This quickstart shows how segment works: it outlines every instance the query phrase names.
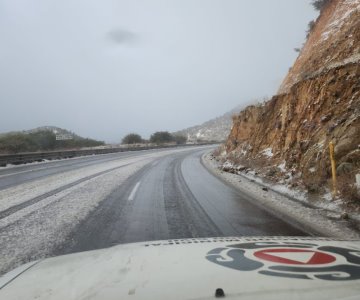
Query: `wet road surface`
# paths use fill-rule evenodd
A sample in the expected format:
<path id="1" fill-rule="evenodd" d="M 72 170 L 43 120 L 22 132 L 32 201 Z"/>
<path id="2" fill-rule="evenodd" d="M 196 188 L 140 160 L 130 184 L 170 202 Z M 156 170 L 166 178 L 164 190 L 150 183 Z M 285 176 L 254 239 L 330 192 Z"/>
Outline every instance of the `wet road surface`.
<path id="1" fill-rule="evenodd" d="M 257 236 L 280 235 L 301 236 L 305 233 L 259 207 L 254 204 L 254 200 L 227 185 L 210 173 L 201 163 L 201 156 L 213 148 L 207 146 L 176 149 L 153 150 L 86 157 L 40 164 L 33 164 L 12 168 L 0 168 L 0 274 L 26 262 L 45 257 L 101 248 L 123 243 L 164 239 L 231 236 Z"/>
<path id="2" fill-rule="evenodd" d="M 125 183 L 117 189 L 69 235 L 66 243 L 56 250 L 56 254 L 68 253 L 108 247 L 116 244 L 151 240 L 227 236 L 264 236 L 268 235 L 301 236 L 307 234 L 292 226 L 251 203 L 252 199 L 230 187 L 208 172 L 201 162 L 201 156 L 207 151 L 201 150 L 183 153 L 165 157 L 150 164 L 138 172 Z"/>

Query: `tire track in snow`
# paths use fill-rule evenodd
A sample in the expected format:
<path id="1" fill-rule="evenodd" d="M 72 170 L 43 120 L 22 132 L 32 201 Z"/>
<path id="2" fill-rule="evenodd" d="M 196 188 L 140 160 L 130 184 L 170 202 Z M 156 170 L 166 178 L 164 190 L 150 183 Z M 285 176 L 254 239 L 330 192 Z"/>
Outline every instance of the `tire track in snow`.
<path id="1" fill-rule="evenodd" d="M 50 191 L 34 198 L 28 200 L 19 204 L 13 206 L 1 212 L 0 213 L 0 220 L 20 210 L 36 203 L 47 198 L 60 192 L 66 189 L 68 189 L 81 183 L 102 175 L 113 171 L 127 166 L 131 164 L 132 163 L 129 163 L 124 165 L 112 168 L 83 178 Z"/>

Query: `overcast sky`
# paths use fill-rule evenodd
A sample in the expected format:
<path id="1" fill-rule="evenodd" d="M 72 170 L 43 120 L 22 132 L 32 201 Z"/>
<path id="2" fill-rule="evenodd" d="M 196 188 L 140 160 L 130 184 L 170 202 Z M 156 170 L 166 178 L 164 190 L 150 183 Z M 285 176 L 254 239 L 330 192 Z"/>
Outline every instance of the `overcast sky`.
<path id="1" fill-rule="evenodd" d="M 0 132 L 28 129 L 46 125 L 52 125 L 71 130 L 83 136 L 96 138 L 110 142 L 116 142 L 129 132 L 136 132 L 145 137 L 158 130 L 174 131 L 198 124 L 225 113 L 234 107 L 275 93 L 297 55 L 293 49 L 303 43 L 308 22 L 317 15 L 307 0 L 109 0 L 0 0 Z"/>

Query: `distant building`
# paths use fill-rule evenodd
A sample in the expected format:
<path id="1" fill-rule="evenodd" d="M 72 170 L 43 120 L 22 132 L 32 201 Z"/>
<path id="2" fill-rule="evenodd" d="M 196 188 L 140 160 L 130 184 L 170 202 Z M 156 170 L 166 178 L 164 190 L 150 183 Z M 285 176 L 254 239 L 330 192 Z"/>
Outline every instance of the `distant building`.
<path id="1" fill-rule="evenodd" d="M 71 134 L 56 134 L 56 140 L 71 140 L 73 139 L 73 135 Z"/>

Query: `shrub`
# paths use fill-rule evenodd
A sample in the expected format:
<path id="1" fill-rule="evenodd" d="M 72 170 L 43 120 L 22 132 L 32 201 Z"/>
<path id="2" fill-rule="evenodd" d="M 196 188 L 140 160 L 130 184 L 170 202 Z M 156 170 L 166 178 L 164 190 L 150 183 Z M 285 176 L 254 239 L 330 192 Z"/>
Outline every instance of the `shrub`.
<path id="1" fill-rule="evenodd" d="M 142 143 L 143 141 L 142 137 L 139 134 L 131 133 L 127 135 L 122 139 L 122 144 L 135 144 Z"/>
<path id="2" fill-rule="evenodd" d="M 321 11 L 331 0 L 313 0 L 312 3 L 311 3 L 313 7 L 317 10 Z"/>
<path id="3" fill-rule="evenodd" d="M 182 135 L 173 135 L 173 138 L 176 143 L 176 144 L 180 145 L 178 144 L 185 144 L 187 140 L 187 137 L 186 137 Z"/>
<path id="4" fill-rule="evenodd" d="M 151 135 L 150 140 L 151 143 L 160 144 L 172 142 L 174 141 L 174 137 L 168 132 L 166 131 L 163 131 L 159 132 L 155 132 L 155 133 Z"/>
<path id="5" fill-rule="evenodd" d="M 315 26 L 315 21 L 313 20 L 308 23 L 308 28 L 306 32 L 306 38 L 308 39 Z"/>

